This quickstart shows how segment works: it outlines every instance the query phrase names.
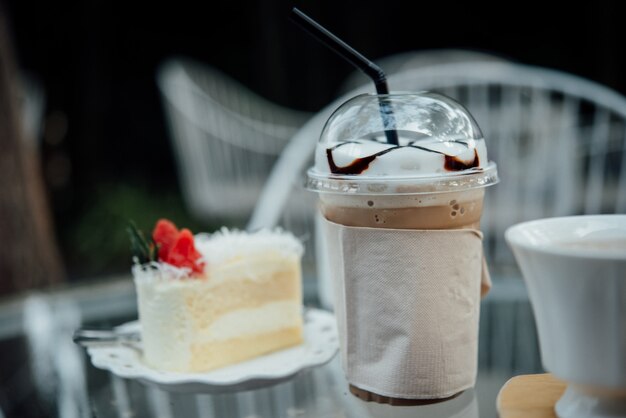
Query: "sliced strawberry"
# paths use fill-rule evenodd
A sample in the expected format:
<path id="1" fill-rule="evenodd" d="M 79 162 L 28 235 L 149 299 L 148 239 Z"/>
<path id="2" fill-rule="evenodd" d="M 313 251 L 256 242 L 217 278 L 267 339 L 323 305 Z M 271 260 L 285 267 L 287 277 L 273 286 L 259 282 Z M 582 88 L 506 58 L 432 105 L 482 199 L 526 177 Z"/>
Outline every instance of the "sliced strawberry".
<path id="1" fill-rule="evenodd" d="M 197 273 L 201 273 L 203 270 L 204 264 L 200 262 L 201 254 L 196 250 L 192 233 L 187 229 L 182 229 L 179 234 L 174 244 L 170 250 L 166 262 L 178 267 L 186 267 Z"/>
<path id="2" fill-rule="evenodd" d="M 158 255 L 160 261 L 166 261 L 170 251 L 179 236 L 179 231 L 175 225 L 175 224 L 168 220 L 164 219 L 160 219 L 155 226 L 152 236 L 155 242 L 159 247 Z"/>

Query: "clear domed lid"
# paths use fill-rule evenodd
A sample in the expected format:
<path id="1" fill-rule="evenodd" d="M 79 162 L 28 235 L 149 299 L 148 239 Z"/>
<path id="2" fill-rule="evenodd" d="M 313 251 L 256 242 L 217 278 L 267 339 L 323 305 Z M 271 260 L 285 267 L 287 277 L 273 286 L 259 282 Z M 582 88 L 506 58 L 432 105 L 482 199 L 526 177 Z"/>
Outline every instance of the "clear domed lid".
<path id="1" fill-rule="evenodd" d="M 343 104 L 331 115 L 323 130 L 317 147 L 314 166 L 308 172 L 308 188 L 316 191 L 346 193 L 405 193 L 440 192 L 486 186 L 498 182 L 496 164 L 488 161 L 485 143 L 481 130 L 472 116 L 461 104 L 446 96 L 428 92 L 381 95 L 365 94 L 354 97 Z"/>
<path id="2" fill-rule="evenodd" d="M 468 111 L 459 103 L 448 97 L 433 92 L 422 92 L 418 93 L 400 93 L 380 96 L 371 94 L 364 94 L 354 97 L 343 104 L 331 115 L 322 132 L 320 143 L 333 143 L 358 139 L 386 142 L 384 131 L 396 129 L 404 143 L 428 139 L 443 142 L 483 138 L 480 128 Z M 386 113 L 381 117 L 381 104 Z"/>

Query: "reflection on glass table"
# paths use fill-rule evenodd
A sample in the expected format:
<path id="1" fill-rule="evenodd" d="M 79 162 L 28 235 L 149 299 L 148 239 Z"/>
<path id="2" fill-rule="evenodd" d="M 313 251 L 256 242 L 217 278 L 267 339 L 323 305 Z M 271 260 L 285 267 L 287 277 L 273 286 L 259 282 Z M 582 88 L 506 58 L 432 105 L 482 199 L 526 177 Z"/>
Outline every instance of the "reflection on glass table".
<path id="1" fill-rule="evenodd" d="M 505 375 L 479 374 L 476 388 L 464 392 L 456 398 L 440 403 L 416 406 L 392 406 L 363 401 L 350 394 L 337 356 L 325 366 L 304 372 L 288 382 L 256 390 L 235 393 L 213 394 L 183 394 L 163 391 L 153 386 L 146 386 L 136 381 L 122 379 L 108 374 L 110 383 L 92 391 L 90 397 L 91 409 L 95 417 L 123 417 L 130 416 L 163 417 L 196 417 L 200 418 L 235 417 L 380 417 L 422 417 L 453 418 L 495 417 L 495 398 L 500 387 L 507 379 Z M 101 370 L 94 374 L 105 374 Z"/>
<path id="2" fill-rule="evenodd" d="M 136 304 L 132 281 L 128 275 L 98 283 L 93 282 L 63 290 L 0 303 L 0 409 L 4 416 L 35 417 L 76 416 L 117 417 L 283 417 L 464 416 L 496 417 L 495 401 L 499 388 L 513 375 L 541 372 L 534 322 L 523 283 L 518 279 L 496 278 L 491 294 L 482 302 L 479 342 L 479 371 L 476 388 L 446 403 L 415 407 L 394 407 L 364 402 L 351 395 L 337 356 L 326 365 L 299 374 L 293 379 L 275 386 L 231 394 L 203 395 L 169 393 L 133 380 L 118 378 L 91 365 L 83 349 L 73 344 L 71 335 L 78 326 L 108 328 L 136 319 Z M 314 290 L 305 286 L 305 306 L 319 306 Z"/>

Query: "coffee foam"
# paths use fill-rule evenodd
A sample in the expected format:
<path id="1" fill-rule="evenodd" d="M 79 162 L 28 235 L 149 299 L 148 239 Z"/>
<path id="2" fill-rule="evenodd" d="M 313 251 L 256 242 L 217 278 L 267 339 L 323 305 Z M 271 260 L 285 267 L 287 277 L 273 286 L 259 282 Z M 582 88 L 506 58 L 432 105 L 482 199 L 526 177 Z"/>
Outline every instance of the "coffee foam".
<path id="1" fill-rule="evenodd" d="M 596 254 L 616 255 L 621 255 L 626 254 L 626 238 L 615 238 L 601 239 L 595 238 L 597 239 L 583 239 L 575 241 L 558 241 L 552 244 L 553 247 L 565 250 L 581 250 Z"/>
<path id="2" fill-rule="evenodd" d="M 510 245 L 534 251 L 564 254 L 579 257 L 626 259 L 626 215 L 620 214 L 610 215 L 584 215 L 564 217 L 548 218 L 525 222 L 511 227 L 507 231 L 505 236 Z"/>
<path id="3" fill-rule="evenodd" d="M 333 160 L 338 167 L 346 167 L 356 160 L 370 156 L 392 148 L 396 148 L 375 158 L 364 171 L 355 177 L 363 177 L 385 178 L 439 176 L 461 174 L 469 170 L 449 171 L 445 169 L 445 156 L 453 157 L 462 162 L 471 164 L 478 155 L 478 163 L 476 168 L 483 169 L 488 165 L 487 151 L 484 139 L 470 139 L 462 141 L 443 140 L 436 138 L 429 138 L 416 141 L 412 139 L 400 137 L 399 142 L 400 147 L 386 143 L 365 139 L 357 139 L 349 141 L 333 142 L 320 142 L 316 149 L 314 172 L 319 175 L 327 174 L 331 176 L 332 172 L 328 159 L 328 151 L 332 152 Z M 425 149 L 408 146 L 411 144 Z"/>

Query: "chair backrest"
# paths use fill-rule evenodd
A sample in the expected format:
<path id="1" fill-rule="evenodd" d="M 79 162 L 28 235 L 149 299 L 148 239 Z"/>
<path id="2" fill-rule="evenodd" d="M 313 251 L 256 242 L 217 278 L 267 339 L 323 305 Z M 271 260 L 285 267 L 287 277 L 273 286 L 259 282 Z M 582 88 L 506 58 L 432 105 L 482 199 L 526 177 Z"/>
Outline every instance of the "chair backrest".
<path id="1" fill-rule="evenodd" d="M 490 158 L 498 163 L 502 183 L 488 190 L 482 228 L 485 233 L 486 255 L 495 269 L 513 266 L 514 260 L 503 238 L 504 229 L 515 223 L 536 218 L 581 214 L 626 212 L 626 98 L 601 85 L 561 72 L 506 63 L 470 63 L 465 65 L 441 65 L 429 71 L 398 73 L 391 82 L 403 86 L 439 91 L 456 99 L 467 107 L 480 125 L 487 141 Z"/>
<path id="2" fill-rule="evenodd" d="M 626 98 L 599 84 L 557 71 L 502 62 L 474 62 L 437 65 L 404 71 L 389 77 L 391 89 L 408 91 L 427 90 L 437 91 L 454 98 L 466 106 L 475 117 L 485 136 L 490 159 L 498 164 L 501 183 L 487 190 L 482 226 L 485 236 L 485 254 L 495 275 L 518 275 L 514 260 L 504 240 L 503 231 L 513 223 L 544 217 L 592 213 L 626 213 Z M 285 202 L 296 196 L 300 200 L 305 171 L 312 163 L 313 151 L 324 123 L 332 111 L 348 98 L 371 88 L 366 86 L 341 97 L 318 114 L 297 133 L 278 161 L 267 183 L 250 223 L 251 227 L 270 226 L 278 223 L 289 229 L 294 222 Z M 313 238 L 315 203 L 308 205 L 308 224 Z M 315 251 L 315 242 L 309 242 L 307 250 L 312 258 Z"/>
<path id="3" fill-rule="evenodd" d="M 466 64 L 472 62 L 503 62 L 507 61 L 498 56 L 482 52 L 459 49 L 434 49 L 432 50 L 419 50 L 400 53 L 381 58 L 376 60 L 376 64 L 385 71 L 387 75 L 392 75 L 416 70 L 421 68 L 447 64 Z M 342 84 L 341 89 L 341 93 L 346 93 L 363 86 L 364 83 L 372 83 L 361 71 L 354 71 Z"/>
<path id="4" fill-rule="evenodd" d="M 245 220 L 250 214 L 258 198 L 261 189 L 278 156 L 288 141 L 310 115 L 279 106 L 262 98 L 229 77 L 210 67 L 183 60 L 173 60 L 164 64 L 159 70 L 157 80 L 161 92 L 174 150 L 177 157 L 180 179 L 185 200 L 190 210 L 197 218 L 207 221 L 216 218 L 236 220 Z"/>

